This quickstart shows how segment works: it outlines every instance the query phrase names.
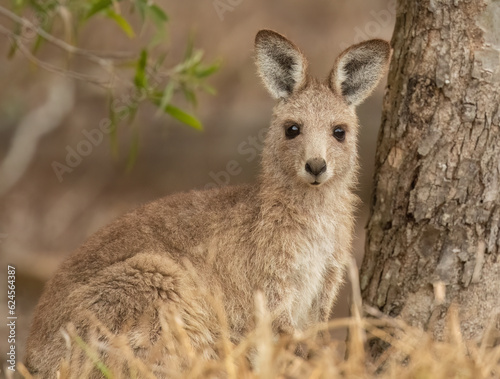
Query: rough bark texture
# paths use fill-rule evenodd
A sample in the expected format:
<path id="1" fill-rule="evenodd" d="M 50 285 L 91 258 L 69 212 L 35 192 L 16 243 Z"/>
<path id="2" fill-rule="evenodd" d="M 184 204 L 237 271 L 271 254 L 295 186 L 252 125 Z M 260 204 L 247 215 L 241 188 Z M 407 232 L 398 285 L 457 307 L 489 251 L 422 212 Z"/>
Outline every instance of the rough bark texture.
<path id="1" fill-rule="evenodd" d="M 393 316 L 399 316 L 408 323 L 422 327 L 441 337 L 446 313 L 452 303 L 458 304 L 465 338 L 480 338 L 490 323 L 499 328 L 500 290 L 500 129 L 500 0 L 426 0 L 420 1 L 400 0 L 393 42 L 394 53 L 390 71 L 376 159 L 375 189 L 372 204 L 372 215 L 368 225 L 366 252 L 360 279 L 364 301 Z M 445 285 L 446 291 L 445 299 L 437 298 L 434 293 Z"/>

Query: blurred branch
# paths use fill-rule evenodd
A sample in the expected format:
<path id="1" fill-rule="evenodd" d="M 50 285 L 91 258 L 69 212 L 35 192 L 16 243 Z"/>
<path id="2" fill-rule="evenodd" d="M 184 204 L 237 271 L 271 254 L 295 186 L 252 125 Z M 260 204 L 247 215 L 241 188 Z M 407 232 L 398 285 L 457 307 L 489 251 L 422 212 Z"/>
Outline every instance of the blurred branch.
<path id="1" fill-rule="evenodd" d="M 74 104 L 75 90 L 73 82 L 67 79 L 55 76 L 48 87 L 47 100 L 37 108 L 28 113 L 20 122 L 17 128 L 10 147 L 5 158 L 0 166 L 0 196 L 4 194 L 15 185 L 24 174 L 35 157 L 36 150 L 39 140 L 45 135 L 59 126 L 64 118 L 71 112 Z"/>
<path id="2" fill-rule="evenodd" d="M 21 42 L 21 37 L 13 32 L 0 25 L 0 33 L 8 36 L 16 45 L 26 58 L 35 64 L 41 67 L 47 71 L 55 73 L 60 75 L 72 77 L 72 78 L 89 82 L 106 88 L 110 88 L 109 81 L 101 81 L 91 76 L 83 74 L 73 71 L 66 69 L 62 69 L 49 63 L 43 61 L 39 59 L 31 53 L 29 49 Z"/>
<path id="3" fill-rule="evenodd" d="M 100 52 L 79 48 L 55 37 L 41 28 L 37 26 L 25 18 L 19 16 L 4 7 L 0 6 L 0 14 L 21 25 L 33 31 L 48 42 L 71 54 L 83 56 L 92 61 L 100 65 L 108 65 L 111 63 L 104 61 L 111 60 L 127 60 L 132 59 L 137 55 L 129 52 Z"/>

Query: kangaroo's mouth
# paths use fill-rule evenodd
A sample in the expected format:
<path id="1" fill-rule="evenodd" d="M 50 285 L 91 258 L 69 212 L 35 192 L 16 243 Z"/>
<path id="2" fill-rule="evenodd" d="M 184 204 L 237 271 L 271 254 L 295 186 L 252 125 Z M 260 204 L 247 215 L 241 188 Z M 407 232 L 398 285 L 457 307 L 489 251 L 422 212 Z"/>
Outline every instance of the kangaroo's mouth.
<path id="1" fill-rule="evenodd" d="M 318 187 L 322 185 L 329 180 L 330 177 L 327 172 L 325 172 L 315 175 L 305 171 L 304 169 L 303 171 L 299 172 L 298 176 L 305 184 L 309 186 Z"/>

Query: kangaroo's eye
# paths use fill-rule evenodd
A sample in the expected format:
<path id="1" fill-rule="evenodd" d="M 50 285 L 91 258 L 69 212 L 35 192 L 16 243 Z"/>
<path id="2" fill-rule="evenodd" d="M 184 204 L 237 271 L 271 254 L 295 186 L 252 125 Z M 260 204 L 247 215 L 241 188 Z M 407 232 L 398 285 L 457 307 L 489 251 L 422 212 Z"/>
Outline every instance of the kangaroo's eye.
<path id="1" fill-rule="evenodd" d="M 285 130 L 285 134 L 287 139 L 292 139 L 296 137 L 300 134 L 300 128 L 298 125 L 294 124 L 290 126 L 287 126 Z"/>
<path id="2" fill-rule="evenodd" d="M 345 139 L 345 135 L 346 133 L 344 127 L 340 126 L 337 126 L 334 128 L 333 135 L 339 142 L 343 142 Z"/>

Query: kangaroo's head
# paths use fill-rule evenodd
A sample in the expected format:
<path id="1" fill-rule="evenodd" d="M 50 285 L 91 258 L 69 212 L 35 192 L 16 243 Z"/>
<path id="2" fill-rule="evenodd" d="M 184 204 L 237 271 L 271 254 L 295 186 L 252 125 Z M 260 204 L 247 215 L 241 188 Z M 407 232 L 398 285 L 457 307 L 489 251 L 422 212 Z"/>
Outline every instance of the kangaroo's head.
<path id="1" fill-rule="evenodd" d="M 294 44 L 283 36 L 271 30 L 260 30 L 255 39 L 256 61 L 259 73 L 267 89 L 278 102 L 274 108 L 273 119 L 269 130 L 263 155 L 264 180 L 279 181 L 292 185 L 311 187 L 319 187 L 342 180 L 353 181 L 357 167 L 357 138 L 358 124 L 355 109 L 373 90 L 386 71 L 392 50 L 388 42 L 380 40 L 372 40 L 355 45 L 344 51 L 337 59 L 327 79 L 323 83 L 309 76 L 307 59 Z"/>

